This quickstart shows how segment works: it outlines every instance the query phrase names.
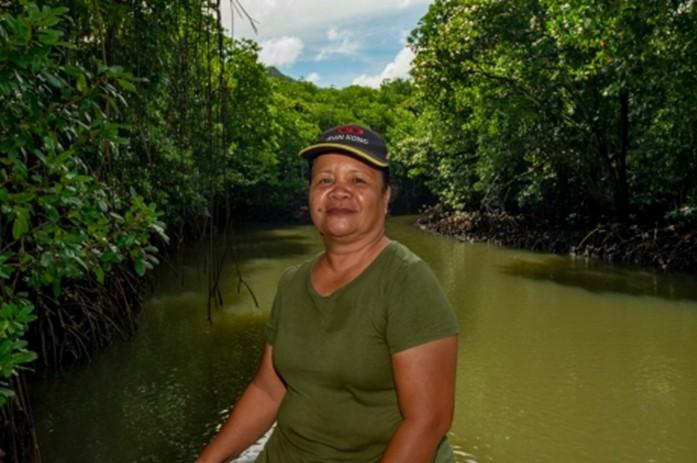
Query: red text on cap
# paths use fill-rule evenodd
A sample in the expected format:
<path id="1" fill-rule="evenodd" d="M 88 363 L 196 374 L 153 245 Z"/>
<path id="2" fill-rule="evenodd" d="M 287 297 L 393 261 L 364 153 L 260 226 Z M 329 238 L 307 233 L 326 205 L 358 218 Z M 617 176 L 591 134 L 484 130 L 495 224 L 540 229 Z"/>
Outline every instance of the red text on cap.
<path id="1" fill-rule="evenodd" d="M 345 126 L 337 128 L 337 133 L 347 134 L 360 135 L 364 135 L 365 132 L 363 128 L 359 127 L 351 126 Z"/>

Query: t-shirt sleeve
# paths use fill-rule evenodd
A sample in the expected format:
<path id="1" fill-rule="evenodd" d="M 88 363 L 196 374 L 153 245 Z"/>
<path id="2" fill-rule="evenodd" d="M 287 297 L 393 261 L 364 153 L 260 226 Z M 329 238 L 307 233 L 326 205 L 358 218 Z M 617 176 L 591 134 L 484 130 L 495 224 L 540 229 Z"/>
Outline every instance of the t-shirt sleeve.
<path id="1" fill-rule="evenodd" d="M 279 314 L 280 297 L 278 289 L 277 289 L 271 309 L 269 319 L 267 323 L 266 330 L 266 340 L 269 345 L 274 345 L 276 338 Z"/>
<path id="2" fill-rule="evenodd" d="M 387 311 L 386 338 L 391 354 L 431 341 L 458 334 L 458 325 L 452 308 L 446 297 L 445 293 L 433 272 L 424 261 L 412 262 L 404 268 L 402 276 L 392 289 Z"/>
<path id="3" fill-rule="evenodd" d="M 274 345 L 276 338 L 280 317 L 283 293 L 284 288 L 286 285 L 290 275 L 294 268 L 292 267 L 285 270 L 280 279 L 278 284 L 272 305 L 269 318 L 266 329 L 266 340 L 270 345 Z"/>

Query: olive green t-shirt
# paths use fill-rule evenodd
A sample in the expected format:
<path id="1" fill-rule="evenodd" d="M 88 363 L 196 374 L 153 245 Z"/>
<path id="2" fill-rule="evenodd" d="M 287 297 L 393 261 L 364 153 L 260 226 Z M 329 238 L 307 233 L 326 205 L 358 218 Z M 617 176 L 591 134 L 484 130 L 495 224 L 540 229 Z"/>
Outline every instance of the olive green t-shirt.
<path id="1" fill-rule="evenodd" d="M 273 345 L 273 363 L 288 388 L 279 410 L 276 428 L 256 462 L 266 463 L 326 463 L 331 462 L 374 463 L 379 461 L 388 443 L 402 419 L 399 408 L 392 373 L 391 354 L 457 333 L 456 319 L 440 285 L 428 265 L 399 242 L 392 241 L 359 276 L 327 297 L 319 296 L 310 280 L 310 272 L 317 258 L 286 270 L 280 281 L 273 305 L 268 330 L 268 342 Z M 443 463 L 455 461 L 445 437 L 440 445 L 434 462 Z"/>

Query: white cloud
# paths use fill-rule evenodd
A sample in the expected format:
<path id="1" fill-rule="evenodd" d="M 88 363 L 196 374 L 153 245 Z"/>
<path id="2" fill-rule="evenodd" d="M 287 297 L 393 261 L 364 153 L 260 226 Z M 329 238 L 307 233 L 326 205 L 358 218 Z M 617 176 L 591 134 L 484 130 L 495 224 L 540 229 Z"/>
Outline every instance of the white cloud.
<path id="1" fill-rule="evenodd" d="M 321 61 L 326 59 L 333 55 L 354 55 L 360 48 L 360 42 L 345 37 L 340 42 L 331 44 L 325 47 L 322 47 L 319 52 L 315 57 L 315 61 Z"/>
<path id="2" fill-rule="evenodd" d="M 304 46 L 302 40 L 297 37 L 286 36 L 276 39 L 267 40 L 261 43 L 261 51 L 259 56 L 259 60 L 266 65 L 271 66 L 282 66 L 294 63 L 300 55 Z"/>
<path id="3" fill-rule="evenodd" d="M 246 10 L 257 22 L 259 34 L 254 33 L 247 20 L 236 15 L 234 19 L 235 37 L 244 37 L 262 40 L 280 36 L 298 36 L 305 37 L 307 31 L 322 29 L 328 24 L 337 23 L 359 17 L 363 22 L 366 18 L 380 16 L 391 13 L 398 9 L 404 9 L 428 4 L 433 0 L 382 0 L 378 2 L 371 0 L 353 0 L 349 2 L 328 2 L 324 0 L 240 0 Z M 221 4 L 223 25 L 229 32 L 231 21 L 230 2 L 224 0 Z"/>
<path id="4" fill-rule="evenodd" d="M 331 41 L 336 41 L 340 36 L 341 34 L 334 26 L 327 31 L 327 38 Z"/>
<path id="5" fill-rule="evenodd" d="M 404 47 L 396 56 L 394 60 L 385 66 L 385 67 L 381 74 L 372 76 L 364 74 L 354 79 L 352 83 L 358 85 L 377 88 L 381 85 L 384 80 L 389 80 L 408 77 L 412 61 L 415 55 L 408 47 Z"/>
<path id="6" fill-rule="evenodd" d="M 352 38 L 350 33 L 338 29 L 332 26 L 331 28 L 327 30 L 326 36 L 330 43 L 321 48 L 315 57 L 315 61 L 321 61 L 330 57 L 333 55 L 354 55 L 360 48 L 360 42 Z"/>
<path id="7" fill-rule="evenodd" d="M 310 73 L 305 79 L 307 81 L 316 84 L 319 82 L 320 78 L 319 74 L 315 72 Z"/>

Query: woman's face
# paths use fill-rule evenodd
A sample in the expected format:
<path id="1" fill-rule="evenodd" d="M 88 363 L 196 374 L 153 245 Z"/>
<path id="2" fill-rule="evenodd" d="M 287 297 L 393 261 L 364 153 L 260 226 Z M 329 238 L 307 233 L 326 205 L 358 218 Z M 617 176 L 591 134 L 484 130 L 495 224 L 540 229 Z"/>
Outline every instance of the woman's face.
<path id="1" fill-rule="evenodd" d="M 314 160 L 312 171 L 312 179 L 309 192 L 309 205 L 313 222 L 322 235 L 328 238 L 344 242 L 350 242 L 376 238 L 384 233 L 384 223 L 390 195 L 390 188 L 384 188 L 382 173 L 378 170 L 349 156 L 341 154 L 322 154 Z"/>

